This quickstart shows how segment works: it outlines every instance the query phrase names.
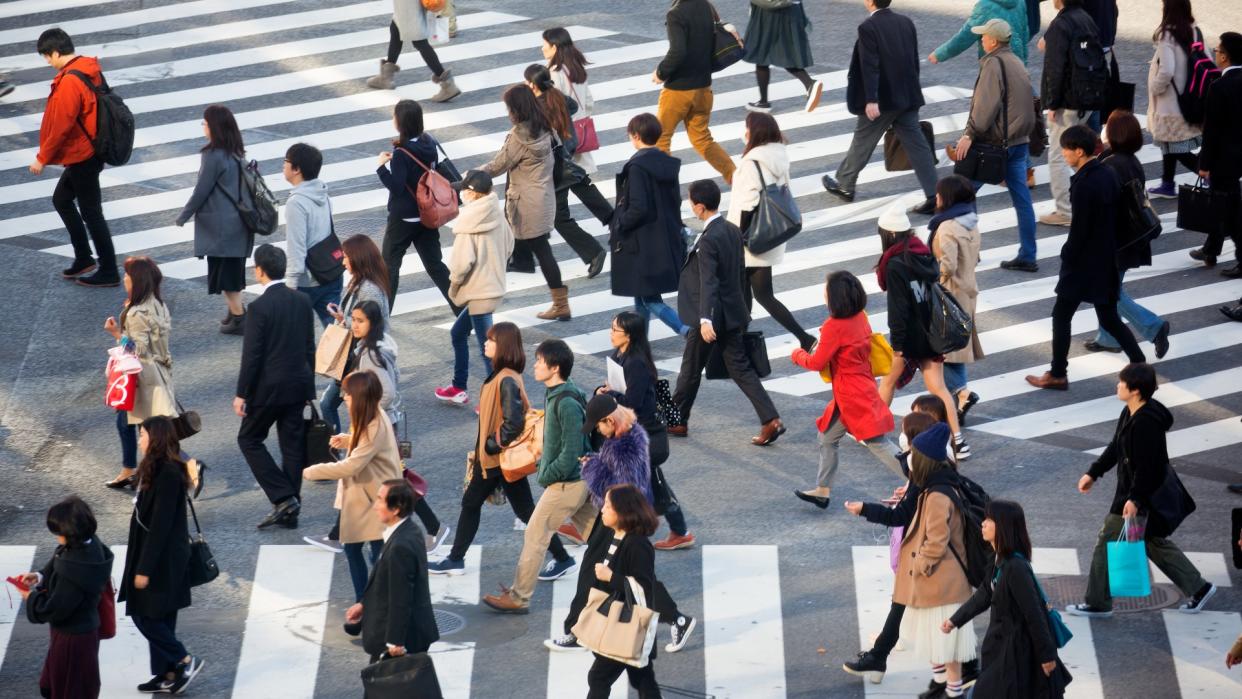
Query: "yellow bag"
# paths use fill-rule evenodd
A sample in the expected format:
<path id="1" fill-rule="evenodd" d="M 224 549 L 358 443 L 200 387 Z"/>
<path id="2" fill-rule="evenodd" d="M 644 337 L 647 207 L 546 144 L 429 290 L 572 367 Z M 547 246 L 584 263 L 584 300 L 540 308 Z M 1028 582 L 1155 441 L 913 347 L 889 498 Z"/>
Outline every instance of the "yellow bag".
<path id="1" fill-rule="evenodd" d="M 892 368 L 894 357 L 893 349 L 883 333 L 873 332 L 871 336 L 870 349 L 870 363 L 873 377 L 882 377 L 888 375 Z M 831 383 L 832 379 L 830 370 L 826 365 L 820 372 L 821 379 L 826 383 Z"/>

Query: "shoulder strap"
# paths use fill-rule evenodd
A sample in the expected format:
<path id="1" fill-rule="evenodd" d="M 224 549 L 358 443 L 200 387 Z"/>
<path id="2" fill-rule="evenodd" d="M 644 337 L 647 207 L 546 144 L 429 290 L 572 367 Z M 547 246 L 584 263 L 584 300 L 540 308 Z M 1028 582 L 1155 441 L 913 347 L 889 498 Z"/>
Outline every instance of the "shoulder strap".
<path id="1" fill-rule="evenodd" d="M 1004 62 L 998 55 L 996 59 L 999 65 L 1001 73 L 1002 91 L 1001 99 L 1002 103 L 1002 143 L 1003 147 L 1008 148 L 1008 101 L 1009 91 L 1007 79 L 1007 74 Z"/>
<path id="2" fill-rule="evenodd" d="M 202 531 L 198 521 L 193 503 L 188 493 L 186 495 L 186 500 L 190 510 L 195 526 L 196 531 L 201 537 Z"/>
<path id="3" fill-rule="evenodd" d="M 432 169 L 425 164 L 410 151 L 402 146 L 397 146 L 397 150 L 403 153 L 424 169 L 428 173 L 432 172 Z M 437 141 L 437 146 L 439 145 Z"/>
<path id="4" fill-rule="evenodd" d="M 938 486 L 926 492 L 937 492 L 943 494 L 949 498 L 963 519 L 964 526 L 969 526 L 965 521 L 965 513 L 962 505 L 962 501 L 954 487 L 950 486 Z M 969 577 L 969 570 L 967 564 L 953 545 L 951 535 L 951 528 L 950 535 L 947 543 L 950 551 L 959 564 L 965 574 Z"/>
<path id="5" fill-rule="evenodd" d="M 98 94 L 97 88 L 86 74 L 80 70 L 72 69 L 65 73 L 75 76 L 81 80 L 93 94 Z M 79 127 L 88 141 L 93 141 L 85 127 L 83 122 L 81 113 L 79 113 L 75 119 L 75 122 Z M 103 77 L 101 72 L 101 83 L 103 83 Z"/>

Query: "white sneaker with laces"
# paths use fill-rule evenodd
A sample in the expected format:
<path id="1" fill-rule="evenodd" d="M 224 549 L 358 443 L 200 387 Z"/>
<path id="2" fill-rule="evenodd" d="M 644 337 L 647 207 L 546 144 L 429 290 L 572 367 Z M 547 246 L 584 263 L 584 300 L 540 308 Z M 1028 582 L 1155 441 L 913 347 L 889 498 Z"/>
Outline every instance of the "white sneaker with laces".
<path id="1" fill-rule="evenodd" d="M 579 644 L 574 634 L 569 633 L 552 639 L 546 639 L 542 644 L 549 650 L 555 652 L 585 652 L 587 649 Z"/>
<path id="2" fill-rule="evenodd" d="M 674 653 L 680 651 L 686 644 L 697 623 L 695 618 L 681 615 L 676 620 L 670 627 L 671 642 L 665 646 L 666 653 Z"/>

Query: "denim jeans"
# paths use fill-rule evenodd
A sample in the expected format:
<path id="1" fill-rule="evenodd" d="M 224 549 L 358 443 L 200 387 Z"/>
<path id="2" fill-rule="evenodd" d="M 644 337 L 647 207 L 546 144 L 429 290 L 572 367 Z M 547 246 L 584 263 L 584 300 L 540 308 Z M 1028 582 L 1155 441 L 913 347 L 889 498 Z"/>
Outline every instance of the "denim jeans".
<path id="1" fill-rule="evenodd" d="M 489 375 L 492 370 L 491 363 L 483 353 L 487 334 L 492 324 L 492 313 L 470 315 L 468 309 L 463 309 L 457 317 L 450 331 L 451 342 L 454 352 L 454 373 L 452 383 L 454 387 L 462 390 L 466 390 L 469 371 L 469 358 L 468 341 L 471 330 L 473 328 L 485 369 L 484 376 Z"/>
<path id="2" fill-rule="evenodd" d="M 944 380 L 949 393 L 955 397 L 959 391 L 967 387 L 968 383 L 966 363 L 952 362 L 943 362 L 943 370 Z"/>
<path id="3" fill-rule="evenodd" d="M 330 304 L 339 304 L 341 299 L 341 293 L 343 286 L 343 279 L 339 277 L 336 281 L 326 284 L 310 287 L 298 286 L 298 290 L 309 297 L 314 310 L 320 321 L 325 328 L 335 320 L 328 312 L 326 307 Z"/>
<path id="4" fill-rule="evenodd" d="M 340 433 L 342 425 L 340 416 L 339 409 L 343 401 L 341 394 L 341 386 L 339 382 L 335 381 L 330 381 L 320 401 L 320 410 L 323 416 L 324 420 L 334 428 L 335 433 Z"/>
<path id="5" fill-rule="evenodd" d="M 137 456 L 138 446 L 136 425 L 128 425 L 128 411 L 118 410 L 117 414 L 116 425 L 122 448 L 122 465 L 128 469 L 135 469 L 137 465 Z"/>
<path id="6" fill-rule="evenodd" d="M 664 323 L 678 335 L 684 335 L 686 326 L 681 321 L 676 311 L 664 303 L 661 296 L 634 297 L 635 310 L 649 322 L 653 315 Z"/>
<path id="7" fill-rule="evenodd" d="M 368 579 L 368 568 L 367 563 L 363 556 L 363 542 L 342 544 L 347 561 L 352 584 L 355 592 L 355 602 L 361 601 Z M 383 546 L 383 540 L 375 540 L 369 542 L 370 553 L 369 557 L 372 567 L 378 558 Z"/>
<path id="8" fill-rule="evenodd" d="M 1150 341 L 1154 339 L 1164 323 L 1160 317 L 1148 309 L 1138 304 L 1126 291 L 1122 285 L 1117 306 L 1118 314 L 1129 322 L 1134 333 Z M 1119 348 L 1119 343 L 1109 333 L 1101 328 L 1097 333 L 1096 342 L 1102 346 L 1112 348 Z M 1124 278 L 1124 270 L 1120 273 Z"/>
<path id="9" fill-rule="evenodd" d="M 1005 181 L 1017 218 L 1019 233 L 1019 249 L 1016 259 L 1025 262 L 1033 262 L 1037 261 L 1036 244 L 1036 220 L 1033 208 L 1032 198 L 1027 182 L 1027 170 L 1029 166 L 1029 144 L 1020 144 L 1009 148 L 1006 167 Z M 977 181 L 974 183 L 976 190 L 984 184 Z"/>

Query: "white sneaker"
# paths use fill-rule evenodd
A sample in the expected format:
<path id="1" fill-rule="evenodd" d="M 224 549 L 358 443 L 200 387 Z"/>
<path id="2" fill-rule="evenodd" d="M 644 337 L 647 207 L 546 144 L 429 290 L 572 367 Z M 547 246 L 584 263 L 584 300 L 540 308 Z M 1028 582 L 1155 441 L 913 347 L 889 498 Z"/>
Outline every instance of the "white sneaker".
<path id="1" fill-rule="evenodd" d="M 585 652 L 587 649 L 579 644 L 574 634 L 568 633 L 556 638 L 550 639 L 546 639 L 542 644 L 552 652 Z"/>
<path id="2" fill-rule="evenodd" d="M 824 86 L 822 80 L 816 80 L 808 91 L 807 100 L 805 104 L 804 111 L 808 113 L 813 112 L 818 106 L 821 99 Z"/>
<path id="3" fill-rule="evenodd" d="M 527 525 L 519 517 L 515 517 L 512 529 L 515 531 L 526 531 Z"/>
<path id="4" fill-rule="evenodd" d="M 427 550 L 428 554 L 432 554 L 442 546 L 448 538 L 452 528 L 447 525 L 442 524 L 439 530 L 436 534 L 427 536 Z"/>
<path id="5" fill-rule="evenodd" d="M 670 625 L 670 629 L 671 641 L 665 647 L 666 652 L 673 653 L 680 651 L 686 644 L 697 623 L 694 617 L 682 615 L 677 618 L 674 623 Z"/>

